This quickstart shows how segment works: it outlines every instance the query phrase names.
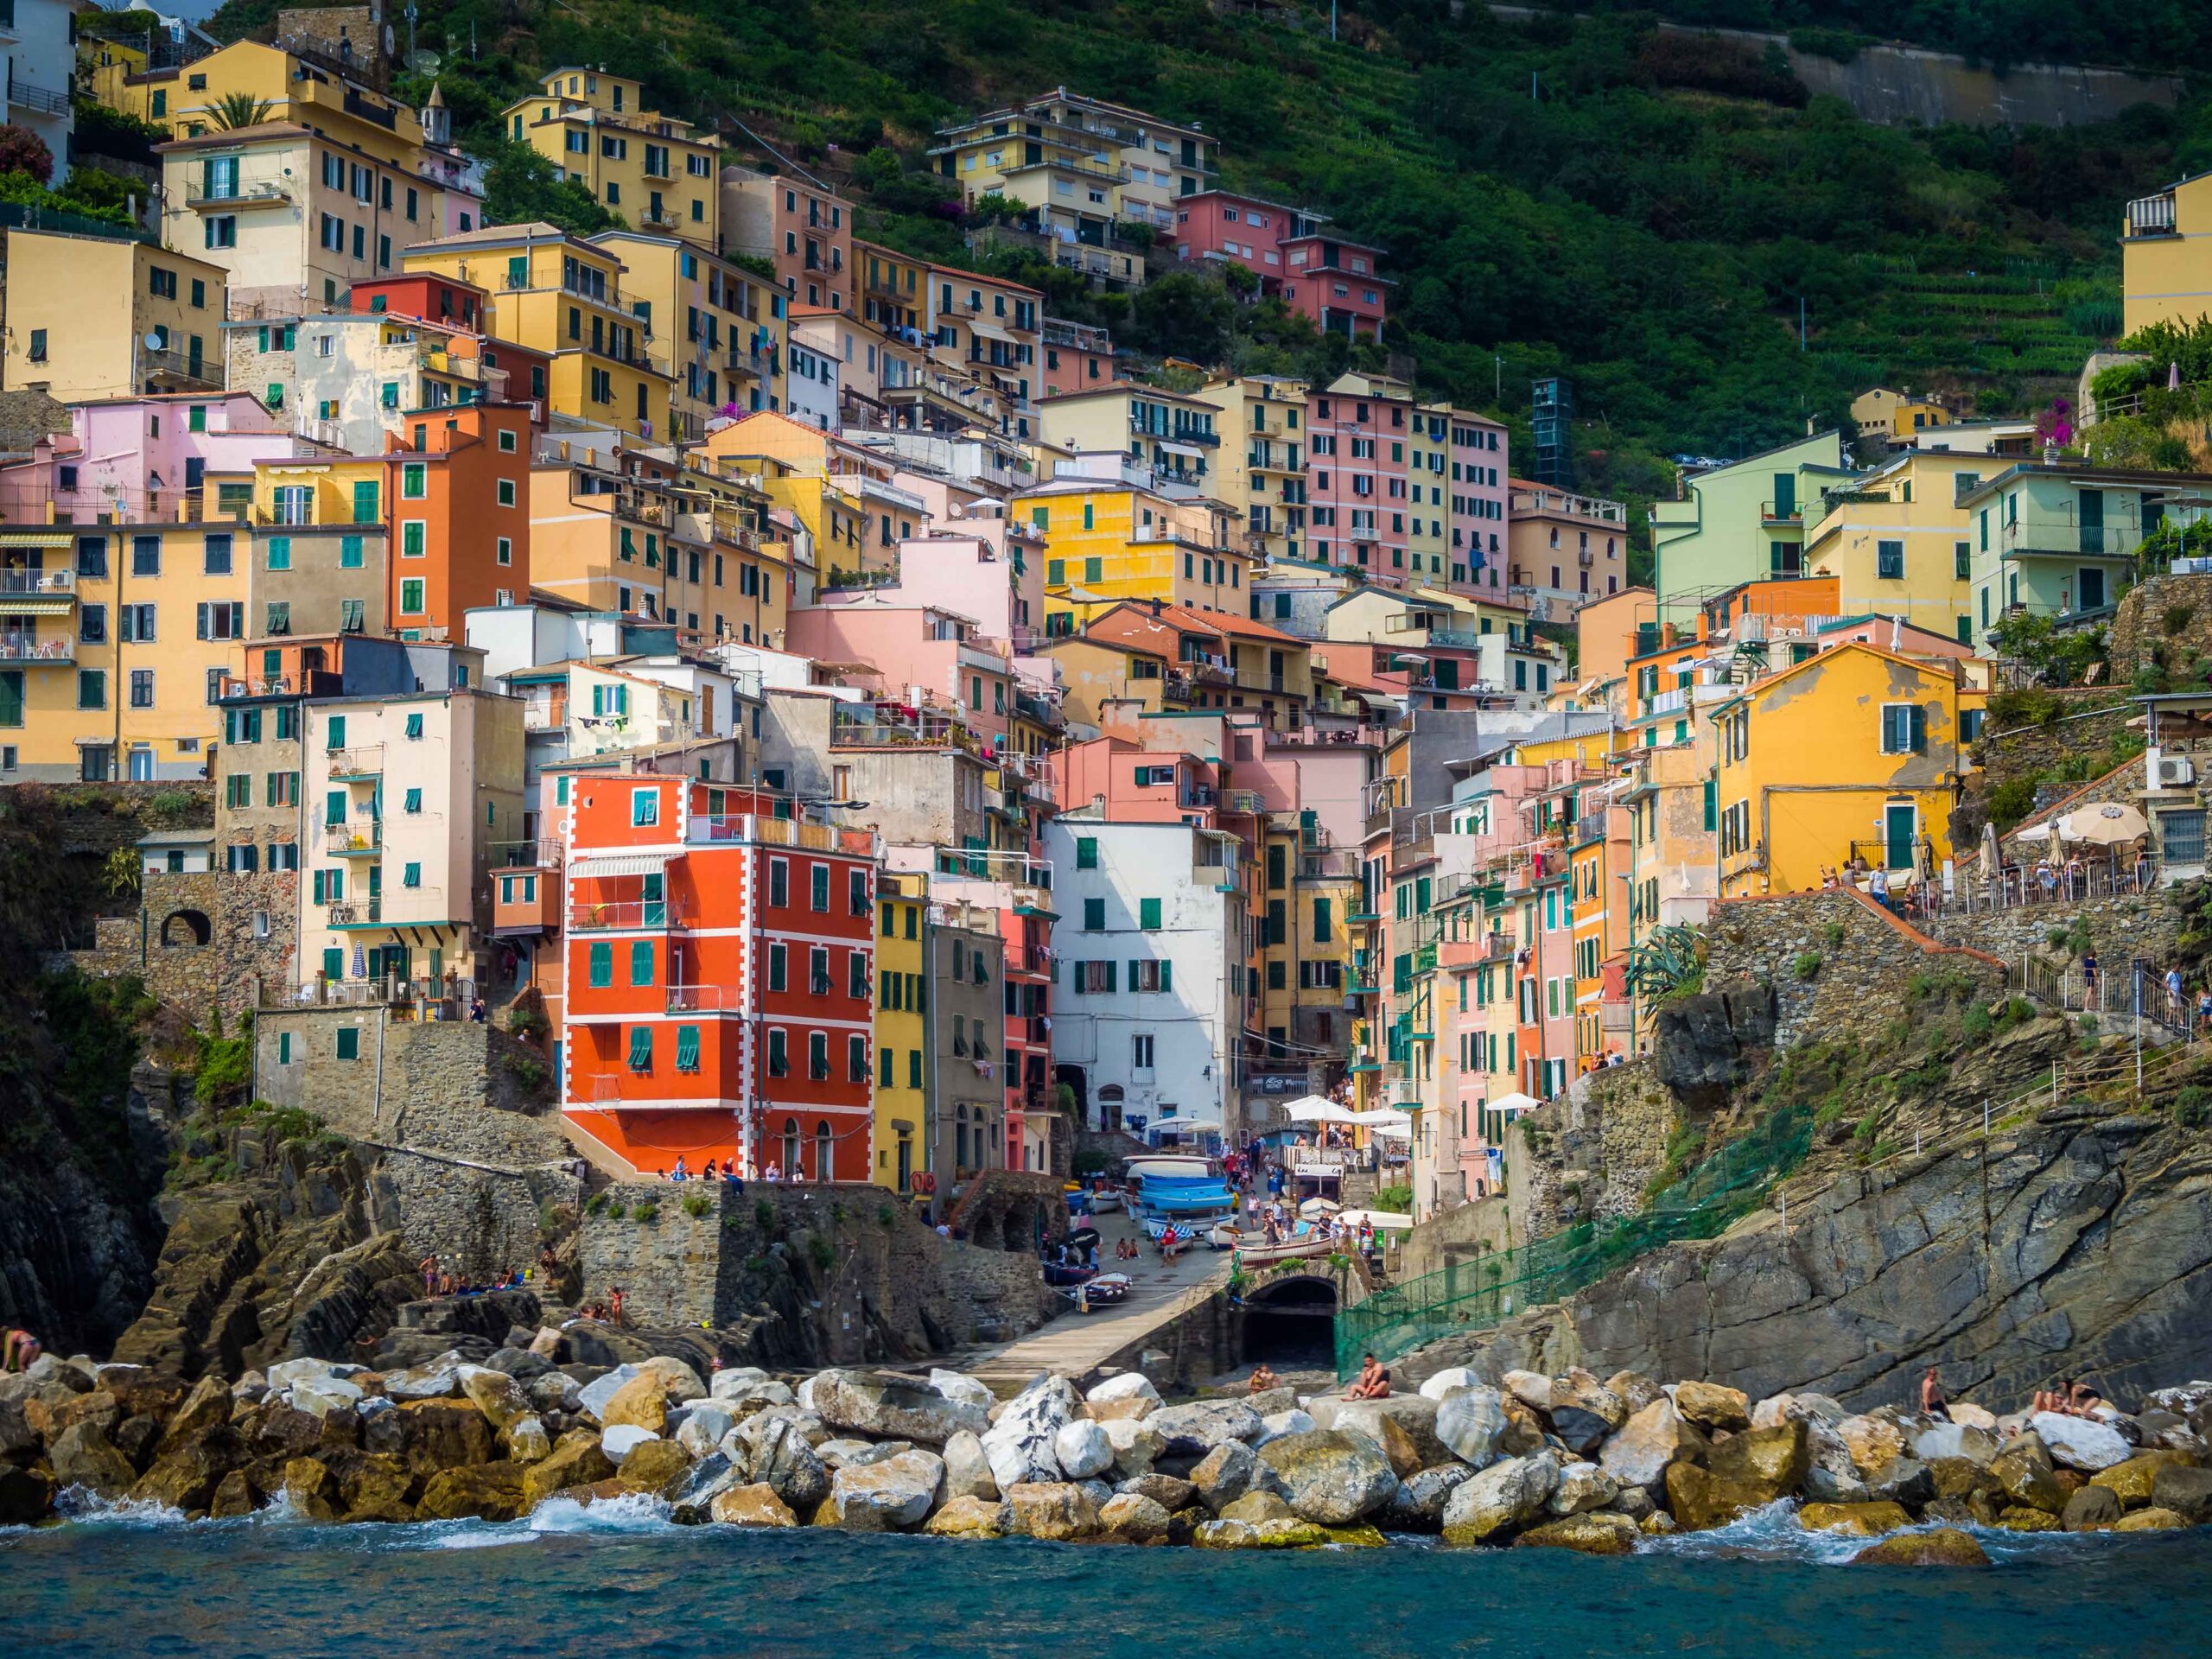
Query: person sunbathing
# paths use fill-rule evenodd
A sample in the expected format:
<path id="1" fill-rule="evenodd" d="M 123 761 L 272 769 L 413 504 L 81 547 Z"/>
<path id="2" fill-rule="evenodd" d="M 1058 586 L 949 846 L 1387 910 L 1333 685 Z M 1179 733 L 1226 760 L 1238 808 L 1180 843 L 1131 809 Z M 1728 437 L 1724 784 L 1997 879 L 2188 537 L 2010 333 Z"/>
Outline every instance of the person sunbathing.
<path id="1" fill-rule="evenodd" d="M 1389 1371 L 1379 1363 L 1372 1353 L 1363 1354 L 1361 1373 L 1357 1379 L 1345 1392 L 1346 1400 L 1378 1400 L 1390 1396 Z"/>

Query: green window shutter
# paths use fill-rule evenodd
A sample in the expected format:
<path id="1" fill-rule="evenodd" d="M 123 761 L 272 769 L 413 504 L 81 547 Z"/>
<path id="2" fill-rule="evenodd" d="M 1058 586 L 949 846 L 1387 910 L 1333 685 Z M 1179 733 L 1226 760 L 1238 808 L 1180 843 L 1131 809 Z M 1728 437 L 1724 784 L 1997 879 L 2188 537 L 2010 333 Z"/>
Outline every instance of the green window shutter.
<path id="1" fill-rule="evenodd" d="M 787 953 L 785 945 L 771 945 L 768 954 L 768 989 L 780 993 L 787 988 Z"/>
<path id="2" fill-rule="evenodd" d="M 289 1065 L 291 1060 L 291 1033 L 279 1033 L 277 1058 L 279 1065 Z"/>
<path id="3" fill-rule="evenodd" d="M 326 823 L 330 826 L 342 825 L 346 822 L 346 796 L 344 790 L 330 790 L 326 794 Z"/>
<path id="4" fill-rule="evenodd" d="M 630 982 L 632 986 L 649 986 L 653 983 L 654 964 L 654 948 L 651 941 L 632 941 L 631 947 Z"/>
<path id="5" fill-rule="evenodd" d="M 327 948 L 322 954 L 322 972 L 326 979 L 334 982 L 342 979 L 344 976 L 344 953 L 341 948 Z"/>
<path id="6" fill-rule="evenodd" d="M 364 538 L 357 534 L 346 534 L 340 537 L 340 567 L 346 569 L 360 569 L 364 563 Z"/>
<path id="7" fill-rule="evenodd" d="M 908 1086 L 911 1090 L 922 1088 L 923 1052 L 920 1049 L 908 1051 Z"/>
<path id="8" fill-rule="evenodd" d="M 424 734 L 424 715 L 420 712 L 410 712 L 406 718 L 404 735 L 410 740 L 420 740 Z"/>
<path id="9" fill-rule="evenodd" d="M 379 505 L 380 486 L 377 480 L 358 480 L 353 484 L 353 521 L 358 524 L 376 523 L 380 518 Z"/>
<path id="10" fill-rule="evenodd" d="M 1129 988 L 1133 993 L 1139 988 L 1141 982 L 1141 964 L 1139 959 L 1130 959 L 1128 963 Z"/>
<path id="11" fill-rule="evenodd" d="M 588 949 L 588 985 L 594 988 L 610 988 L 613 982 L 613 947 L 610 942 L 593 943 Z"/>
<path id="12" fill-rule="evenodd" d="M 697 1071 L 700 1068 L 700 1029 L 697 1026 L 686 1025 L 677 1027 L 676 1068 L 680 1071 Z"/>
<path id="13" fill-rule="evenodd" d="M 1159 964 L 1159 990 L 1162 993 L 1172 992 L 1172 962 L 1163 959 Z"/>
<path id="14" fill-rule="evenodd" d="M 1431 877 L 1418 878 L 1414 885 L 1415 891 L 1414 907 L 1416 913 L 1426 915 L 1430 908 L 1433 888 Z"/>
<path id="15" fill-rule="evenodd" d="M 419 814 L 422 810 L 423 791 L 420 787 L 410 786 L 405 790 L 404 798 L 404 811 L 408 814 Z"/>
<path id="16" fill-rule="evenodd" d="M 1103 581 L 1103 558 L 1090 557 L 1085 560 L 1085 583 L 1095 584 Z"/>
<path id="17" fill-rule="evenodd" d="M 1160 899 L 1155 898 L 1146 898 L 1140 900 L 1140 921 L 1141 928 L 1147 931 L 1157 931 L 1161 925 Z"/>
<path id="18" fill-rule="evenodd" d="M 1053 558 L 1047 561 L 1046 582 L 1048 586 L 1058 587 L 1065 586 L 1065 560 L 1062 558 Z"/>
<path id="19" fill-rule="evenodd" d="M 1707 779 L 1703 786 L 1703 826 L 1708 833 L 1717 829 L 1717 779 Z"/>
<path id="20" fill-rule="evenodd" d="M 628 1065 L 632 1071 L 649 1072 L 652 1068 L 652 1028 L 649 1026 L 640 1025 L 632 1028 L 628 1054 Z"/>
<path id="21" fill-rule="evenodd" d="M 1316 899 L 1313 906 L 1313 938 L 1314 943 L 1324 944 L 1330 944 L 1332 935 L 1332 900 L 1325 897 Z"/>
<path id="22" fill-rule="evenodd" d="M 1084 930 L 1089 931 L 1102 931 L 1105 926 L 1104 912 L 1105 906 L 1103 899 L 1084 899 Z"/>
<path id="23" fill-rule="evenodd" d="M 419 888 L 421 885 L 421 863 L 410 861 L 404 865 L 403 887 Z"/>
<path id="24" fill-rule="evenodd" d="M 1117 963 L 1109 959 L 1106 963 L 1106 989 L 1110 994 L 1117 991 L 1116 974 Z"/>
<path id="25" fill-rule="evenodd" d="M 1098 868 L 1098 844 L 1096 837 L 1077 837 L 1076 843 L 1077 869 L 1094 869 Z"/>
<path id="26" fill-rule="evenodd" d="M 346 728 L 345 717 L 341 715 L 331 716 L 327 723 L 327 747 L 333 752 L 345 748 Z"/>
<path id="27" fill-rule="evenodd" d="M 1914 753 L 1924 753 L 1926 748 L 1925 715 L 1923 707 L 1916 703 L 1910 706 L 1909 713 L 1910 751 Z"/>
<path id="28" fill-rule="evenodd" d="M 342 1060 L 353 1060 L 359 1058 L 359 1028 L 356 1027 L 341 1027 L 336 1032 L 336 1058 Z"/>

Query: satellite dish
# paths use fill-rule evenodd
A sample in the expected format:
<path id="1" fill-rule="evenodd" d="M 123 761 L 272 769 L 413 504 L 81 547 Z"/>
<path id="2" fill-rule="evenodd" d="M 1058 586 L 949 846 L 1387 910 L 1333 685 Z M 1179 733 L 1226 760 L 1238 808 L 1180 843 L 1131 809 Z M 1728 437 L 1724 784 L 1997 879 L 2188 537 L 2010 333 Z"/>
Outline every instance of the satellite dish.
<path id="1" fill-rule="evenodd" d="M 166 341 L 163 336 L 158 333 L 149 333 L 143 338 L 143 343 L 148 350 L 159 350 L 166 348 Z"/>
<path id="2" fill-rule="evenodd" d="M 443 55 L 427 48 L 413 51 L 408 60 L 408 66 L 414 73 L 428 77 L 434 77 L 441 71 Z"/>

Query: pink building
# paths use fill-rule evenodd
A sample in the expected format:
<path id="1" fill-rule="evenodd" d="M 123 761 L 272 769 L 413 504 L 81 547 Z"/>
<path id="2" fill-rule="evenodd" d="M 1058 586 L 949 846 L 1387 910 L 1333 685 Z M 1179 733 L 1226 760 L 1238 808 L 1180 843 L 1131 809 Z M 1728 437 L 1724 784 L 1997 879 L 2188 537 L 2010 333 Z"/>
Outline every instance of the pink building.
<path id="1" fill-rule="evenodd" d="M 997 750 L 1006 740 L 1015 685 L 1003 640 L 985 637 L 970 620 L 948 610 L 858 590 L 824 605 L 794 607 L 789 613 L 785 649 L 825 665 L 837 665 L 849 683 L 861 681 L 872 670 L 880 695 L 889 701 L 957 710 L 963 722 Z"/>
<path id="2" fill-rule="evenodd" d="M 1510 506 L 1509 435 L 1502 423 L 1470 411 L 1454 409 L 1448 411 L 1450 473 L 1449 485 L 1452 585 L 1491 599 L 1503 599 Z"/>
<path id="3" fill-rule="evenodd" d="M 1086 806 L 1103 798 L 1108 822 L 1186 823 L 1207 831 L 1217 829 L 1225 766 L 1193 753 L 1142 748 L 1122 737 L 1109 736 L 1070 746 L 1049 757 L 1058 798 L 1064 806 Z"/>
<path id="4" fill-rule="evenodd" d="M 1323 331 L 1379 340 L 1387 313 L 1389 283 L 1377 275 L 1382 250 L 1348 240 L 1326 229 L 1328 215 L 1217 189 L 1179 199 L 1175 236 L 1179 257 L 1186 260 L 1238 263 L 1259 277 L 1262 293 L 1279 296 Z"/>
<path id="5" fill-rule="evenodd" d="M 1407 579 L 1405 519 L 1409 489 L 1407 453 L 1415 414 L 1410 387 L 1383 377 L 1350 373 L 1307 397 L 1307 483 L 1310 554 L 1313 561 L 1342 566 L 1376 582 L 1402 586 Z"/>
<path id="6" fill-rule="evenodd" d="M 250 479 L 257 461 L 316 454 L 320 447 L 293 432 L 286 417 L 270 414 L 249 393 L 168 394 L 71 405 L 71 432 L 37 439 L 29 460 L 0 468 L 0 518 L 14 523 L 44 518 L 49 502 L 54 512 L 91 524 L 105 514 L 126 522 L 170 520 L 185 512 L 198 517 L 204 509 L 187 499 L 210 474 Z"/>

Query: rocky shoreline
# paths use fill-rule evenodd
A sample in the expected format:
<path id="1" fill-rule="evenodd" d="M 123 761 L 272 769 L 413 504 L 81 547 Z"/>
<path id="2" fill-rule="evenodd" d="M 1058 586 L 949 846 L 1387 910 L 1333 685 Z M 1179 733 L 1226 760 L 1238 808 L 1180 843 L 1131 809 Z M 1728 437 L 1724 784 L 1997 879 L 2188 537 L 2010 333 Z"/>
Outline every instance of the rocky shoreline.
<path id="1" fill-rule="evenodd" d="M 1961 1402 L 1947 1422 L 1885 1408 L 1856 1414 L 1811 1393 L 1760 1399 L 1704 1382 L 1511 1372 L 1493 1387 L 1461 1370 L 1432 1376 L 1419 1394 L 1368 1402 L 1278 1390 L 1168 1403 L 1141 1373 L 1116 1374 L 1084 1394 L 1059 1377 L 1039 1377 L 1009 1401 L 960 1373 L 829 1370 L 789 1382 L 750 1368 L 701 1374 L 666 1355 L 612 1367 L 556 1363 L 560 1332 L 470 1362 L 456 1351 L 383 1373 L 319 1359 L 289 1360 L 230 1383 L 211 1376 L 188 1386 L 136 1366 L 44 1357 L 23 1375 L 0 1377 L 0 1524 L 42 1523 L 83 1498 L 154 1503 L 193 1518 L 241 1516 L 273 1504 L 318 1522 L 512 1521 L 555 1499 L 588 1504 L 633 1494 L 664 1503 L 677 1522 L 1244 1549 L 1382 1545 L 1386 1534 L 1434 1534 L 1447 1545 L 1546 1547 L 1618 1555 L 1658 1535 L 1713 1529 L 1788 1499 L 1803 1529 L 1872 1539 L 1858 1560 L 1975 1564 L 1986 1559 L 1965 1527 L 2024 1532 L 2145 1531 L 2212 1523 L 2212 1382 L 2159 1390 L 2135 1414 L 1999 1416 Z"/>

